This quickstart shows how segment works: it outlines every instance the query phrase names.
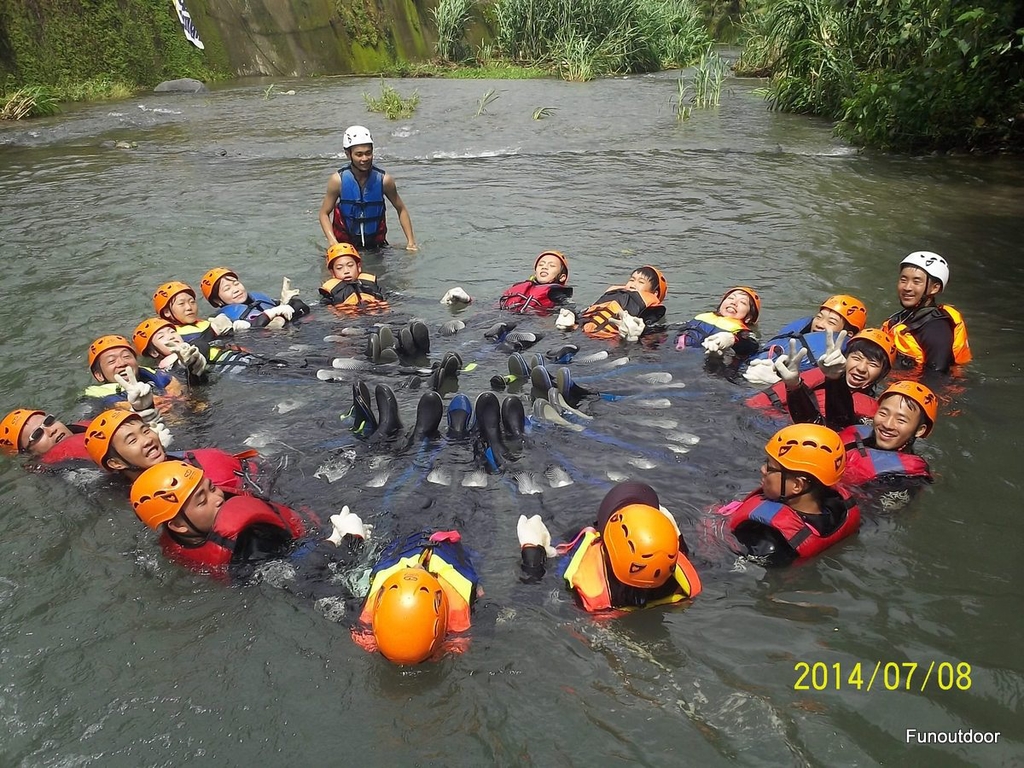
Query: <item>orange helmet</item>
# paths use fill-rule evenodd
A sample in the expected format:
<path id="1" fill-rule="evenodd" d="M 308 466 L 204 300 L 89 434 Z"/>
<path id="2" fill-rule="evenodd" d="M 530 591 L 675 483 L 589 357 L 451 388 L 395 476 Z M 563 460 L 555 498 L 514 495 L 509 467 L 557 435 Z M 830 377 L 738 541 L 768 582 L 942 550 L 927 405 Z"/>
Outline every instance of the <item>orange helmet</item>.
<path id="1" fill-rule="evenodd" d="M 361 267 L 362 259 L 357 249 L 349 243 L 336 243 L 329 247 L 326 254 L 326 265 L 329 270 L 333 261 L 342 256 L 350 256 L 356 261 L 357 267 Z"/>
<path id="2" fill-rule="evenodd" d="M 201 281 L 201 290 L 204 296 L 213 308 L 219 308 L 225 306 L 224 302 L 217 298 L 217 290 L 219 281 L 226 276 L 231 276 L 237 279 L 238 275 L 234 271 L 221 267 L 217 267 L 208 271 L 203 277 Z"/>
<path id="3" fill-rule="evenodd" d="M 752 288 L 745 286 L 733 286 L 726 290 L 719 302 L 719 307 L 729 294 L 735 291 L 742 291 L 749 297 L 752 303 L 751 312 L 750 323 L 756 323 L 758 319 L 761 309 L 761 301 L 757 292 Z"/>
<path id="4" fill-rule="evenodd" d="M 140 323 L 134 331 L 132 339 L 135 350 L 138 355 L 146 355 L 153 337 L 158 331 L 165 327 L 175 328 L 173 323 L 163 318 L 150 318 Z"/>
<path id="5" fill-rule="evenodd" d="M 0 452 L 10 455 L 20 453 L 20 438 L 28 419 L 36 414 L 45 415 L 45 411 L 22 409 L 16 409 L 5 416 L 0 423 Z"/>
<path id="6" fill-rule="evenodd" d="M 668 291 L 668 286 L 667 281 L 662 271 L 657 268 L 650 265 L 645 265 L 641 268 L 652 270 L 657 276 L 657 283 L 655 287 L 655 293 L 659 299 L 659 300 L 664 301 Z"/>
<path id="7" fill-rule="evenodd" d="M 131 503 L 138 518 L 151 529 L 157 530 L 160 525 L 174 518 L 181 510 L 191 495 L 200 484 L 204 476 L 202 469 L 180 461 L 173 460 L 161 462 L 147 469 L 136 479 L 131 488 Z"/>
<path id="8" fill-rule="evenodd" d="M 621 583 L 640 588 L 657 588 L 666 583 L 673 573 L 679 549 L 679 535 L 672 523 L 658 508 L 642 504 L 631 504 L 614 511 L 605 525 L 602 536 L 613 574 Z"/>
<path id="9" fill-rule="evenodd" d="M 88 352 L 88 364 L 90 369 L 93 369 L 98 357 L 104 352 L 112 349 L 125 348 L 135 354 L 135 351 L 128 339 L 120 335 L 106 335 L 95 340 L 90 346 Z"/>
<path id="10" fill-rule="evenodd" d="M 934 392 L 927 387 L 917 382 L 905 380 L 892 383 L 878 398 L 879 403 L 888 396 L 896 394 L 901 395 L 912 400 L 919 406 L 926 421 L 926 428 L 921 437 L 927 437 L 933 429 L 938 413 L 937 409 L 938 399 Z"/>
<path id="11" fill-rule="evenodd" d="M 859 339 L 865 339 L 875 344 L 881 348 L 889 360 L 890 368 L 895 365 L 897 357 L 897 349 L 895 341 L 893 337 L 888 331 L 878 328 L 867 328 L 860 331 L 851 338 L 850 342 Z"/>
<path id="12" fill-rule="evenodd" d="M 154 309 L 157 315 L 162 315 L 163 311 L 167 308 L 175 296 L 183 292 L 190 294 L 194 299 L 196 296 L 195 292 L 191 287 L 184 283 L 179 281 L 170 281 L 159 286 L 153 294 L 153 303 Z"/>
<path id="13" fill-rule="evenodd" d="M 536 270 L 537 264 L 543 256 L 552 256 L 558 259 L 562 265 L 562 273 L 556 282 L 563 285 L 568 281 L 569 273 L 569 269 L 566 256 L 562 252 L 555 250 L 545 250 L 536 258 L 534 266 L 534 270 Z"/>
<path id="14" fill-rule="evenodd" d="M 397 664 L 414 664 L 424 661 L 434 654 L 447 634 L 448 612 L 448 600 L 440 583 L 434 575 L 421 568 L 406 568 L 396 572 L 386 579 L 378 593 L 372 621 L 372 629 L 380 651 L 387 659 Z"/>
<path id="15" fill-rule="evenodd" d="M 84 440 L 85 447 L 89 455 L 96 464 L 104 469 L 108 469 L 105 462 L 109 456 L 112 446 L 112 440 L 115 433 L 126 420 L 133 418 L 142 420 L 138 413 L 127 409 L 110 409 L 97 416 L 88 426 Z"/>
<path id="16" fill-rule="evenodd" d="M 787 426 L 776 433 L 769 441 L 765 449 L 767 454 L 778 461 L 784 469 L 808 475 L 816 479 L 825 486 L 833 486 L 838 482 L 846 466 L 846 452 L 843 442 L 836 432 L 824 426 L 815 424 L 800 423 Z"/>
<path id="17" fill-rule="evenodd" d="M 820 308 L 828 309 L 837 313 L 851 326 L 859 332 L 865 327 L 867 316 L 867 309 L 859 299 L 849 295 L 835 295 L 828 298 L 821 304 Z"/>

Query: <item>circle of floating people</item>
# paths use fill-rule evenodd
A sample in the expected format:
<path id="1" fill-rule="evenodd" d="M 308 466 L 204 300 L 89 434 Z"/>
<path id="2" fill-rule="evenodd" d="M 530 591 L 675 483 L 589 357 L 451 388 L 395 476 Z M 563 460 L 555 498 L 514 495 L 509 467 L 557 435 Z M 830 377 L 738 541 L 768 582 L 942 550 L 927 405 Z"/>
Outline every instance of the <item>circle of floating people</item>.
<path id="1" fill-rule="evenodd" d="M 85 461 L 122 480 L 136 518 L 155 532 L 161 553 L 177 564 L 222 580 L 245 581 L 267 563 L 287 564 L 296 594 L 324 597 L 344 591 L 335 575 L 360 568 L 369 576 L 341 596 L 361 606 L 350 620 L 353 641 L 398 665 L 416 664 L 468 649 L 475 602 L 483 590 L 471 544 L 452 529 L 400 530 L 381 539 L 350 507 L 318 513 L 268 496 L 269 479 L 256 449 L 233 454 L 212 446 L 174 447 L 170 426 L 189 390 L 218 377 L 268 372 L 351 384 L 352 406 L 344 421 L 354 443 L 398 440 L 428 456 L 438 442 L 472 443 L 477 467 L 462 480 L 465 486 L 486 485 L 488 475 L 508 475 L 532 430 L 549 429 L 596 433 L 587 403 L 631 397 L 595 391 L 576 379 L 576 366 L 597 363 L 619 346 L 667 339 L 681 355 L 704 355 L 708 369 L 749 390 L 744 405 L 782 425 L 765 444 L 757 486 L 707 512 L 701 528 L 734 555 L 774 568 L 813 557 L 858 532 L 865 498 L 896 510 L 932 479 L 928 464 L 914 449 L 936 426 L 939 398 L 921 379 L 950 373 L 971 360 L 964 317 L 942 298 L 949 285 L 950 265 L 935 252 L 915 251 L 895 264 L 897 308 L 882 322 L 869 327 L 865 302 L 848 294 L 832 295 L 763 341 L 757 328 L 763 298 L 749 285 L 727 286 L 717 301 L 685 323 L 667 323 L 668 278 L 658 267 L 640 264 L 588 305 L 575 304 L 567 254 L 549 249 L 536 256 L 530 274 L 504 291 L 474 335 L 507 355 L 507 370 L 490 378 L 490 389 L 472 397 L 459 391 L 459 373 L 471 368 L 455 350 L 438 355 L 437 344 L 468 328 L 459 316 L 474 300 L 461 285 L 441 297 L 456 318 L 432 330 L 422 320 L 389 323 L 387 294 L 374 275 L 363 271 L 363 255 L 388 245 L 387 204 L 394 208 L 409 251 L 417 249 L 410 216 L 391 174 L 374 164 L 373 139 L 365 126 L 351 126 L 342 137 L 348 163 L 330 177 L 318 218 L 328 243 L 318 309 L 310 309 L 286 276 L 277 297 L 248 289 L 238 271 L 218 265 L 202 275 L 198 287 L 210 311 L 203 313 L 196 289 L 175 279 L 157 286 L 152 296 L 153 313 L 129 333 L 106 332 L 87 348 L 86 417 L 66 421 L 37 404 L 12 410 L 0 422 L 0 450 L 36 469 L 62 470 Z M 541 515 L 520 515 L 516 525 L 523 584 L 542 583 L 551 565 L 576 604 L 585 612 L 606 613 L 691 603 L 703 588 L 685 536 L 653 486 L 624 479 L 611 487 L 596 510 L 578 510 L 575 527 L 556 542 Z M 245 349 L 245 338 L 303 322 L 313 311 L 344 325 L 325 339 L 361 349 L 356 357 L 291 360 L 262 355 Z M 422 390 L 411 429 L 403 426 L 396 392 L 384 383 L 369 389 L 362 376 L 385 371 L 407 374 Z M 329 480 L 356 460 L 351 445 L 317 474 Z M 546 332 L 517 330 L 519 318 L 538 316 Z M 569 484 L 568 472 L 556 466 L 547 474 L 553 486 Z M 597 351 L 581 354 L 578 333 L 599 341 Z M 530 473 L 518 478 L 523 493 L 536 492 Z M 533 350 L 544 335 L 557 340 L 544 354 Z M 346 322 L 363 315 L 377 316 L 371 328 Z M 667 387 L 672 375 L 653 373 L 645 380 Z M 405 479 L 430 469 L 410 463 Z"/>

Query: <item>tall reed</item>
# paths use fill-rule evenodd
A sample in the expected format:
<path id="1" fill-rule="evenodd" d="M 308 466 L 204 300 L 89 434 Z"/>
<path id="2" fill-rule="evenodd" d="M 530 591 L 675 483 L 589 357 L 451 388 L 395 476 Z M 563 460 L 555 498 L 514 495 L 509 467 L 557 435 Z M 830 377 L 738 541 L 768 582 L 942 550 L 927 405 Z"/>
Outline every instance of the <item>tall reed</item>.
<path id="1" fill-rule="evenodd" d="M 469 20 L 472 6 L 472 0 L 439 0 L 438 5 L 431 12 L 437 28 L 438 38 L 435 49 L 438 56 L 442 61 L 457 62 L 464 61 L 469 55 L 469 48 L 465 39 L 465 27 Z"/>

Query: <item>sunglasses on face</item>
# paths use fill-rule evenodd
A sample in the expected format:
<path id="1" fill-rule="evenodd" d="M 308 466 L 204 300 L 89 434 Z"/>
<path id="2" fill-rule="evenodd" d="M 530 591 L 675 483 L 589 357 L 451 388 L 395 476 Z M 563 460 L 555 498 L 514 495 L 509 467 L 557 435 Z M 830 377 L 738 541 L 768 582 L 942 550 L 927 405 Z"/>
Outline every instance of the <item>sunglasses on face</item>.
<path id="1" fill-rule="evenodd" d="M 42 439 L 45 433 L 45 429 L 51 427 L 57 420 L 56 416 L 47 413 L 41 425 L 37 427 L 29 434 L 28 445 L 30 447 L 35 443 Z"/>
<path id="2" fill-rule="evenodd" d="M 774 474 L 783 472 L 783 468 L 774 468 L 770 465 L 768 461 L 766 460 L 763 465 L 763 469 L 766 474 Z"/>

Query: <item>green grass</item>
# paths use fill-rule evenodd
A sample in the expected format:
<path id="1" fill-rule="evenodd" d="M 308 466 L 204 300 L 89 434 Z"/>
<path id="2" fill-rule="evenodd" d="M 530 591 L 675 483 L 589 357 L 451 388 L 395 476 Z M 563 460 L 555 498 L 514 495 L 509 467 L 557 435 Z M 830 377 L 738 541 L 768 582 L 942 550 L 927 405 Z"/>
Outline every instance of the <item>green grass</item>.
<path id="1" fill-rule="evenodd" d="M 726 67 L 719 55 L 712 46 L 708 46 L 696 65 L 693 80 L 694 93 L 693 98 L 693 105 L 702 108 L 715 107 L 719 106 L 721 93 Z"/>
<path id="2" fill-rule="evenodd" d="M 402 96 L 397 90 L 385 83 L 382 78 L 380 88 L 380 95 L 376 97 L 364 92 L 363 95 L 368 111 L 382 113 L 389 119 L 394 120 L 411 116 L 419 104 L 419 94 L 414 91 L 412 95 L 407 97 Z"/>
<path id="3" fill-rule="evenodd" d="M 554 75 L 552 70 L 538 66 L 521 65 L 500 61 L 489 61 L 485 63 L 468 63 L 458 64 L 431 62 L 427 63 L 417 63 L 401 62 L 383 72 L 383 76 L 392 77 L 425 78 L 435 77 L 453 79 L 490 79 L 519 80 L 545 78 Z"/>
<path id="4" fill-rule="evenodd" d="M 465 38 L 465 27 L 469 20 L 472 7 L 472 0 L 439 0 L 438 4 L 430 13 L 434 20 L 438 33 L 438 38 L 435 48 L 437 55 L 442 61 L 453 62 L 460 62 L 469 57 L 470 50 Z"/>
<path id="5" fill-rule="evenodd" d="M 495 92 L 493 88 L 487 91 L 478 101 L 478 105 L 477 110 L 474 116 L 477 117 L 482 114 L 486 113 L 487 107 L 500 97 Z"/>
<path id="6" fill-rule="evenodd" d="M 49 90 L 40 86 L 31 86 L 18 89 L 0 98 L 0 120 L 19 120 L 27 117 L 52 115 L 59 111 L 57 101 Z"/>

